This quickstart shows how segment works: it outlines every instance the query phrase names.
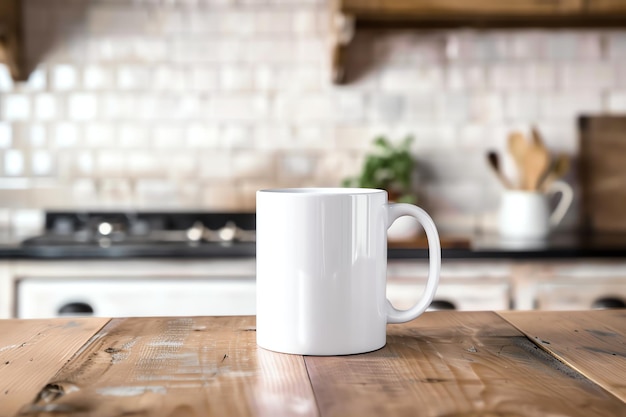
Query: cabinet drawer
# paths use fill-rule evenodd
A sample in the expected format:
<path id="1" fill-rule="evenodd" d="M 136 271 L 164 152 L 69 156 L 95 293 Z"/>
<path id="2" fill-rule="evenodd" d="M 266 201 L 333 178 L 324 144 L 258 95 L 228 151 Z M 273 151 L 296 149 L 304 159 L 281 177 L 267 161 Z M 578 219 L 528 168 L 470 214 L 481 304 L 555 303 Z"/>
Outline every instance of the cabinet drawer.
<path id="1" fill-rule="evenodd" d="M 535 307 L 539 309 L 548 310 L 583 310 L 595 308 L 606 308 L 623 307 L 626 303 L 626 280 L 622 278 L 607 279 L 599 280 L 590 278 L 573 280 L 572 279 L 543 282 L 537 285 L 535 296 Z"/>

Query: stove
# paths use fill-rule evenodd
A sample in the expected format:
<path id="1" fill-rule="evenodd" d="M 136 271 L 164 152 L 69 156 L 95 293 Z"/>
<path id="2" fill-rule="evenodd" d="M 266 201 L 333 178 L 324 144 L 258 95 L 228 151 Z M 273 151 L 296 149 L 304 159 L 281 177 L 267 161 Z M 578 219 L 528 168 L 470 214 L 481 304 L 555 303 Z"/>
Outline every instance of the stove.
<path id="1" fill-rule="evenodd" d="M 112 247 L 146 245 L 201 246 L 211 245 L 232 246 L 245 243 L 249 244 L 255 242 L 255 213 L 245 212 L 132 212 L 81 211 L 80 212 L 48 211 L 45 217 L 45 229 L 43 234 L 23 240 L 22 245 L 27 247 L 48 246 L 95 246 L 104 248 Z"/>

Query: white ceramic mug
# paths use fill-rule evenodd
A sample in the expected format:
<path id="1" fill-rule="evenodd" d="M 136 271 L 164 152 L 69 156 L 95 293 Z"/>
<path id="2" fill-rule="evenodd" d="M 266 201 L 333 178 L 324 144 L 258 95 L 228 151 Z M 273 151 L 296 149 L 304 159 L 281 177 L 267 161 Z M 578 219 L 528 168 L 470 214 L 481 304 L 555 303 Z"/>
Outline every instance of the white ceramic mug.
<path id="1" fill-rule="evenodd" d="M 386 324 L 406 322 L 415 318 L 424 312 L 432 301 L 438 284 L 441 261 L 441 251 L 438 233 L 432 220 L 425 211 L 415 205 L 387 203 L 387 191 L 371 189 L 325 188 L 261 190 L 257 192 L 256 221 L 257 246 L 257 344 L 262 347 L 277 352 L 308 355 L 339 355 L 369 352 L 383 347 L 386 342 Z M 403 215 L 414 216 L 423 225 L 429 244 L 430 268 L 426 288 L 419 302 L 410 309 L 401 311 L 394 308 L 386 298 L 387 230 L 394 220 Z"/>
<path id="2" fill-rule="evenodd" d="M 502 197 L 499 220 L 499 230 L 501 236 L 508 239 L 529 240 L 546 238 L 549 234 L 562 220 L 573 200 L 573 190 L 567 183 L 560 181 L 555 181 L 550 186 L 546 193 L 538 191 L 506 190 Z M 556 193 L 562 194 L 560 200 L 554 210 L 550 212 L 548 197 Z"/>

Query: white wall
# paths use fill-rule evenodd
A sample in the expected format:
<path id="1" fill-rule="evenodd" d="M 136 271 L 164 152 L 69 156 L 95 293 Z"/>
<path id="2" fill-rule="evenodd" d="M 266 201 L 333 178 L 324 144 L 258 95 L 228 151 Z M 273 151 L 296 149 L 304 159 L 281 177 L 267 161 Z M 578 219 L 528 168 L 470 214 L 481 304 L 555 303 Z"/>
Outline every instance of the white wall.
<path id="1" fill-rule="evenodd" d="M 89 207 L 171 209 L 254 209 L 254 190 L 274 186 L 335 186 L 347 175 L 353 174 L 375 134 L 385 134 L 398 141 L 408 134 L 415 135 L 414 153 L 419 165 L 420 200 L 444 229 L 474 230 L 491 227 L 500 189 L 483 161 L 486 148 L 503 149 L 508 130 L 537 124 L 552 150 L 577 154 L 576 115 L 585 112 L 626 112 L 626 31 L 574 30 L 413 30 L 361 32 L 349 50 L 347 65 L 354 81 L 344 86 L 331 85 L 327 43 L 328 17 L 324 0 L 24 0 L 27 61 L 34 70 L 27 83 L 12 83 L 5 67 L 0 67 L 0 223 L 10 223 L 29 209 Z M 575 210 L 568 223 L 575 221 Z"/>

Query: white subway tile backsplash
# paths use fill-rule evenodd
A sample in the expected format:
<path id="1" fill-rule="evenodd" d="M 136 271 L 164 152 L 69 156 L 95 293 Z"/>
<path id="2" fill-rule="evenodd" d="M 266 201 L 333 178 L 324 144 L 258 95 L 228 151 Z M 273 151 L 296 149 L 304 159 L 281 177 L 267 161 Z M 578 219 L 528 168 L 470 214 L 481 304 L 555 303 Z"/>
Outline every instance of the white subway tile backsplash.
<path id="1" fill-rule="evenodd" d="M 607 47 L 608 57 L 613 60 L 623 60 L 626 56 L 626 34 L 622 31 L 617 32 L 612 32 L 607 35 Z"/>
<path id="2" fill-rule="evenodd" d="M 214 180 L 225 180 L 232 177 L 232 169 L 231 152 L 222 150 L 208 150 L 198 154 L 198 165 L 200 178 Z"/>
<path id="3" fill-rule="evenodd" d="M 232 177 L 236 179 L 243 179 L 276 178 L 276 164 L 274 152 L 248 151 L 242 151 L 233 152 L 232 159 Z"/>
<path id="4" fill-rule="evenodd" d="M 468 91 L 472 91 L 485 89 L 487 85 L 486 69 L 481 64 L 468 64 L 470 63 L 461 65 L 457 64 L 447 65 L 445 72 L 445 85 L 449 90 Z"/>
<path id="5" fill-rule="evenodd" d="M 28 134 L 29 138 L 28 142 L 31 147 L 35 148 L 39 148 L 44 147 L 47 143 L 47 131 L 46 126 L 39 124 L 31 124 Z"/>
<path id="6" fill-rule="evenodd" d="M 504 119 L 509 122 L 526 122 L 531 123 L 540 117 L 539 106 L 539 97 L 537 94 L 529 93 L 511 93 L 504 96 Z"/>
<path id="7" fill-rule="evenodd" d="M 309 35 L 318 33 L 319 29 L 318 20 L 319 22 L 319 14 L 314 8 L 309 10 L 299 10 L 293 13 L 293 18 L 291 24 L 294 32 L 299 35 Z"/>
<path id="8" fill-rule="evenodd" d="M 19 176 L 24 174 L 24 155 L 22 151 L 15 149 L 11 149 L 4 152 L 4 174 L 8 176 Z"/>
<path id="9" fill-rule="evenodd" d="M 591 89 L 600 90 L 608 88 L 614 84 L 614 67 L 608 62 L 576 62 L 574 63 L 564 64 L 559 68 L 560 77 L 559 75 L 560 87 L 567 92 L 578 91 L 582 89 Z"/>
<path id="10" fill-rule="evenodd" d="M 107 67 L 96 65 L 89 65 L 83 69 L 83 85 L 85 89 L 92 90 L 101 90 L 111 88 L 114 86 L 114 78 L 112 70 Z"/>
<path id="11" fill-rule="evenodd" d="M 124 148 L 149 148 L 150 144 L 150 130 L 148 126 L 131 123 L 124 123 L 119 126 L 119 144 Z"/>
<path id="12" fill-rule="evenodd" d="M 12 139 L 13 131 L 11 124 L 6 122 L 0 122 L 0 148 L 8 148 L 10 147 L 12 143 Z"/>
<path id="13" fill-rule="evenodd" d="M 469 108 L 470 104 L 467 95 L 455 93 L 446 93 L 438 95 L 437 99 L 438 108 L 437 111 L 438 120 L 448 123 L 465 123 L 469 118 Z M 426 119 L 422 118 L 423 122 Z"/>
<path id="14" fill-rule="evenodd" d="M 60 108 L 60 102 L 59 98 L 55 95 L 46 93 L 47 94 L 39 94 L 34 96 L 34 115 L 35 119 L 40 120 L 53 120 L 61 116 L 62 112 Z"/>
<path id="15" fill-rule="evenodd" d="M 167 158 L 167 167 L 168 177 L 177 180 L 190 180 L 197 179 L 198 175 L 198 169 L 199 163 L 195 154 L 184 151 L 179 151 L 172 153 L 168 153 Z"/>
<path id="16" fill-rule="evenodd" d="M 498 91 L 499 90 L 509 91 L 514 90 L 520 91 L 522 87 L 522 69 L 517 63 L 507 64 L 501 64 L 497 63 L 488 67 L 487 71 L 488 75 L 488 84 L 490 89 Z"/>
<path id="17" fill-rule="evenodd" d="M 154 78 L 152 82 L 152 87 L 157 90 L 160 90 L 176 92 L 182 92 L 188 87 L 194 87 L 189 85 L 189 77 L 186 69 L 179 67 L 175 67 L 167 65 L 159 65 L 154 71 Z"/>
<path id="18" fill-rule="evenodd" d="M 278 157 L 278 179 L 288 181 L 297 178 L 309 178 L 315 173 L 317 157 L 307 153 L 287 153 L 289 154 L 284 154 Z"/>
<path id="19" fill-rule="evenodd" d="M 219 85 L 218 78 L 218 71 L 216 68 L 195 66 L 190 70 L 190 83 L 189 87 L 197 91 L 216 91 Z"/>
<path id="20" fill-rule="evenodd" d="M 213 96 L 209 104 L 208 112 L 210 119 L 222 122 L 249 122 L 266 120 L 269 115 L 270 105 L 268 98 L 257 95 L 237 94 L 225 95 Z"/>
<path id="21" fill-rule="evenodd" d="M 103 177 L 122 177 L 129 173 L 127 164 L 128 154 L 125 152 L 114 150 L 108 150 L 100 150 L 95 153 L 95 165 L 96 175 Z"/>
<path id="22" fill-rule="evenodd" d="M 613 91 L 609 93 L 608 98 L 608 111 L 615 113 L 626 113 L 626 91 L 622 90 L 623 91 Z"/>
<path id="23" fill-rule="evenodd" d="M 253 146 L 253 137 L 250 128 L 246 126 L 236 125 L 224 125 L 220 131 L 220 145 L 225 148 L 231 149 L 238 148 L 249 148 Z"/>
<path id="24" fill-rule="evenodd" d="M 360 125 L 343 125 L 335 128 L 335 136 L 336 146 L 340 149 L 362 150 L 366 150 L 370 148 L 372 140 L 375 134 L 373 133 L 371 128 Z"/>
<path id="25" fill-rule="evenodd" d="M 176 183 L 167 180 L 151 179 L 142 179 L 144 180 L 137 181 L 135 187 L 135 203 L 141 207 L 152 207 L 157 206 L 167 208 L 175 208 L 179 207 L 178 188 Z"/>
<path id="26" fill-rule="evenodd" d="M 165 161 L 153 152 L 149 153 L 142 151 L 132 151 L 127 154 L 128 162 L 128 171 L 131 176 L 135 178 L 154 177 L 163 177 L 165 174 L 164 169 L 169 163 L 169 158 L 165 158 Z"/>
<path id="27" fill-rule="evenodd" d="M 12 181 L 22 181 L 23 194 L 12 194 L 16 205 L 56 206 L 62 203 L 84 207 L 254 208 L 256 188 L 283 186 L 337 186 L 344 177 L 356 174 L 376 135 L 384 135 L 396 142 L 412 134 L 417 163 L 435 173 L 421 182 L 429 205 L 444 228 L 482 226 L 497 207 L 498 184 L 485 167 L 485 149 L 505 150 L 507 132 L 537 124 L 552 151 L 578 152 L 575 117 L 584 112 L 626 113 L 626 35 L 622 29 L 437 29 L 359 30 L 344 56 L 349 81 L 341 86 L 331 84 L 328 44 L 331 17 L 325 0 L 102 0 L 92 2 L 31 0 L 25 3 L 26 58 L 35 69 L 27 82 L 12 82 L 6 66 L 0 63 L 0 171 Z M 470 203 L 464 200 L 478 184 L 485 192 Z M 33 181 L 49 181 L 34 198 Z"/>
<path id="28" fill-rule="evenodd" d="M 476 123 L 489 123 L 498 122 L 503 119 L 503 98 L 501 94 L 491 93 L 479 93 L 475 94 L 471 94 L 469 99 L 470 113 L 470 121 Z"/>
<path id="29" fill-rule="evenodd" d="M 236 186 L 232 184 L 215 183 L 217 184 L 210 184 L 203 187 L 200 192 L 200 199 L 202 207 L 210 207 L 217 210 L 237 210 L 241 208 L 239 193 Z"/>
<path id="30" fill-rule="evenodd" d="M 282 149 L 294 147 L 294 134 L 293 129 L 286 124 L 275 124 L 267 125 L 260 125 L 255 128 L 253 134 L 253 139 L 256 149 Z"/>
<path id="31" fill-rule="evenodd" d="M 552 91 L 556 89 L 557 81 L 557 65 L 552 63 L 535 62 L 531 62 L 526 64 L 522 65 L 522 84 L 525 89 L 537 91 Z"/>
<path id="32" fill-rule="evenodd" d="M 385 68 L 381 69 L 381 89 L 385 92 L 390 92 L 403 93 L 409 91 L 436 91 L 442 87 L 444 78 L 442 69 L 439 67 L 416 67 L 414 68 Z"/>
<path id="33" fill-rule="evenodd" d="M 406 116 L 406 112 L 407 106 L 406 99 L 403 95 L 397 94 L 378 94 L 378 95 L 370 97 L 367 114 L 369 119 L 376 122 L 393 123 L 403 120 Z"/>
<path id="34" fill-rule="evenodd" d="M 79 129 L 77 125 L 72 123 L 64 122 L 56 123 L 53 127 L 52 136 L 53 134 L 53 145 L 57 148 L 68 148 L 76 146 L 78 144 L 79 136 Z"/>
<path id="35" fill-rule="evenodd" d="M 12 121 L 24 121 L 29 119 L 31 115 L 31 96 L 24 94 L 6 94 L 1 97 L 2 99 L 0 105 L 2 112 L 2 116 L 5 120 Z"/>
<path id="36" fill-rule="evenodd" d="M 215 148 L 219 147 L 220 138 L 219 127 L 216 125 L 207 125 L 200 122 L 196 122 L 186 127 L 186 146 L 193 148 Z"/>
<path id="37" fill-rule="evenodd" d="M 8 68 L 4 63 L 0 63 L 0 92 L 5 92 L 12 91 L 14 85 L 12 77 L 10 72 Z"/>
<path id="38" fill-rule="evenodd" d="M 31 164 L 31 170 L 33 175 L 38 176 L 51 176 L 53 173 L 53 158 L 51 152 L 46 150 L 39 149 L 33 151 L 32 155 Z"/>
<path id="39" fill-rule="evenodd" d="M 56 153 L 57 158 L 56 158 L 59 176 L 62 180 L 73 180 L 79 178 L 92 177 L 94 174 L 95 163 L 93 154 L 91 151 L 85 150 L 71 151 L 65 149 Z"/>
<path id="40" fill-rule="evenodd" d="M 244 91 L 251 91 L 253 84 L 253 75 L 250 68 L 241 66 L 225 66 L 220 69 L 219 76 L 219 80 L 220 88 L 225 91 L 233 91 L 237 92 Z"/>
<path id="41" fill-rule="evenodd" d="M 276 96 L 274 100 L 274 116 L 277 121 L 282 122 L 327 122 L 334 119 L 334 104 L 332 98 L 326 95 L 312 94 L 304 96 L 302 95 L 289 94 Z"/>
<path id="42" fill-rule="evenodd" d="M 153 131 L 153 143 L 156 148 L 176 148 L 184 145 L 185 137 L 185 130 L 183 126 L 175 125 L 157 125 Z"/>
<path id="43" fill-rule="evenodd" d="M 127 90 L 139 90 L 146 89 L 151 86 L 151 79 L 152 73 L 150 68 L 145 66 L 129 65 L 125 65 L 118 68 L 116 76 L 117 78 L 117 85 L 120 89 Z"/>
<path id="44" fill-rule="evenodd" d="M 134 195 L 130 180 L 123 178 L 105 178 L 99 181 L 97 190 L 98 192 L 98 196 L 97 200 L 102 202 L 105 207 L 110 207 L 120 209 L 131 207 L 133 207 L 134 199 Z"/>
<path id="45" fill-rule="evenodd" d="M 101 123 L 88 123 L 84 129 L 84 144 L 90 147 L 113 147 L 117 144 L 116 137 L 115 127 L 109 124 Z"/>
<path id="46" fill-rule="evenodd" d="M 293 33 L 295 21 L 293 13 L 287 11 L 267 9 L 268 10 L 260 10 L 255 13 L 254 12 L 252 24 L 253 25 L 255 34 L 288 35 Z M 242 22 L 238 19 L 234 22 L 234 26 L 240 26 Z"/>
<path id="47" fill-rule="evenodd" d="M 330 151 L 335 148 L 335 140 L 334 129 L 330 127 L 315 125 L 301 125 L 292 129 L 293 133 L 293 141 L 291 141 L 292 146 L 300 149 L 323 150 Z"/>
<path id="48" fill-rule="evenodd" d="M 335 116 L 338 121 L 348 122 L 363 121 L 366 113 L 366 95 L 360 92 L 344 91 L 339 91 L 334 94 L 335 106 L 335 111 L 334 109 Z"/>
<path id="49" fill-rule="evenodd" d="M 96 118 L 97 114 L 98 104 L 96 95 L 88 93 L 74 93 L 69 96 L 68 101 L 68 115 L 71 120 L 80 121 L 90 121 Z"/>
<path id="50" fill-rule="evenodd" d="M 21 86 L 26 90 L 31 91 L 44 91 L 47 87 L 47 73 L 45 69 L 41 68 L 37 68 L 29 74 L 27 81 Z"/>
<path id="51" fill-rule="evenodd" d="M 603 110 L 602 95 L 597 92 L 568 92 L 564 93 L 542 94 L 540 97 L 539 107 L 541 116 L 546 119 L 551 120 L 559 119 L 563 121 L 567 120 L 574 121 L 581 113 L 598 113 Z"/>
<path id="52" fill-rule="evenodd" d="M 60 90 L 64 91 L 71 90 L 79 88 L 78 75 L 76 67 L 71 65 L 65 64 L 59 64 L 52 67 L 51 72 L 51 85 L 54 90 Z"/>
<path id="53" fill-rule="evenodd" d="M 94 181 L 90 179 L 77 179 L 71 183 L 70 188 L 71 197 L 73 200 L 73 204 L 80 208 L 93 208 L 94 202 L 98 201 L 97 189 L 96 185 Z"/>

